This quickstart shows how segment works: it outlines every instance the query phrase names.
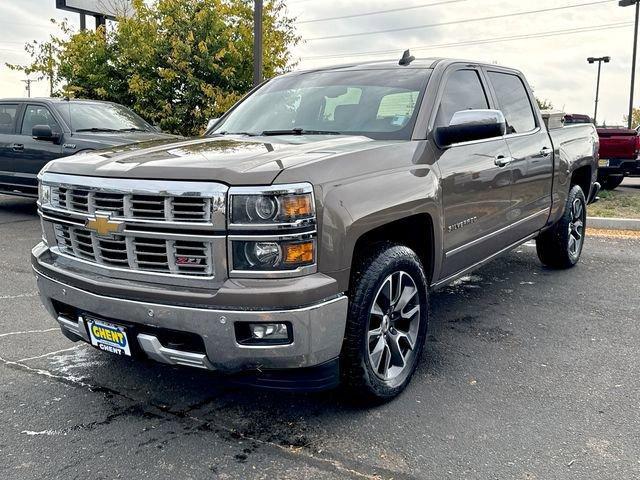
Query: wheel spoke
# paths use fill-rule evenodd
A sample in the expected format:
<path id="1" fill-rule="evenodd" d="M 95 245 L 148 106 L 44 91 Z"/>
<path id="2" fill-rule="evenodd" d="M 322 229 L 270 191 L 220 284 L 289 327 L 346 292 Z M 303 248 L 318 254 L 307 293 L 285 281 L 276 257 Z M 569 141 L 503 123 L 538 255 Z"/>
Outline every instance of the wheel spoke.
<path id="1" fill-rule="evenodd" d="M 393 310 L 395 312 L 402 312 L 409 303 L 417 294 L 417 289 L 411 286 L 407 285 L 402 290 L 400 297 Z"/>
<path id="2" fill-rule="evenodd" d="M 570 235 L 569 240 L 569 246 L 568 246 L 570 253 L 575 254 L 576 250 L 576 240 L 574 236 L 572 235 Z"/>
<path id="3" fill-rule="evenodd" d="M 371 352 L 370 353 L 370 358 L 371 364 L 375 371 L 379 372 L 380 366 L 384 351 L 387 346 L 385 340 L 383 336 L 381 336 Z"/>
<path id="4" fill-rule="evenodd" d="M 382 328 L 380 327 L 368 331 L 369 341 L 370 343 L 372 339 L 376 339 L 380 336 L 382 335 Z"/>
<path id="5" fill-rule="evenodd" d="M 391 365 L 391 354 L 389 346 L 385 343 L 384 354 L 385 352 L 384 359 L 383 370 L 380 372 L 385 379 L 388 378 L 390 365 Z"/>
<path id="6" fill-rule="evenodd" d="M 403 354 L 402 349 L 399 343 L 400 336 L 396 334 L 397 335 L 390 335 L 388 340 L 388 344 L 391 354 L 391 360 L 393 361 L 393 365 L 404 369 L 405 363 L 405 354 Z"/>
<path id="7" fill-rule="evenodd" d="M 378 303 L 378 298 L 376 298 L 370 312 L 373 316 L 374 315 L 382 317 L 384 314 L 383 310 L 382 309 Z"/>
<path id="8" fill-rule="evenodd" d="M 410 320 L 420 311 L 420 307 L 421 306 L 417 305 L 407 312 L 401 312 L 401 318 Z"/>

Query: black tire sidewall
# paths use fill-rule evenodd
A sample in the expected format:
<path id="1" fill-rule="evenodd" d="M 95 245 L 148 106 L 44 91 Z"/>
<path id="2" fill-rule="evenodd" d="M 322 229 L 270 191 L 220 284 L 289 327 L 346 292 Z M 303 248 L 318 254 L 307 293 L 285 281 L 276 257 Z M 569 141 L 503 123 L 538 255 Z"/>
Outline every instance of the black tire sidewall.
<path id="1" fill-rule="evenodd" d="M 346 378 L 347 383 L 364 386 L 370 395 L 380 399 L 392 398 L 402 391 L 409 382 L 419 362 L 425 341 L 428 323 L 428 300 L 427 281 L 420 260 L 413 251 L 404 246 L 391 244 L 381 244 L 367 259 L 360 263 L 361 268 L 352 286 L 347 329 L 351 331 L 351 335 L 346 335 L 345 342 L 357 341 L 357 345 L 350 345 L 352 355 L 342 361 L 359 363 L 346 371 L 358 372 L 362 378 Z M 387 382 L 376 375 L 369 362 L 367 338 L 370 312 L 375 297 L 386 278 L 396 271 L 403 271 L 410 275 L 417 286 L 420 305 L 420 324 L 411 365 L 403 371 L 401 375 Z"/>

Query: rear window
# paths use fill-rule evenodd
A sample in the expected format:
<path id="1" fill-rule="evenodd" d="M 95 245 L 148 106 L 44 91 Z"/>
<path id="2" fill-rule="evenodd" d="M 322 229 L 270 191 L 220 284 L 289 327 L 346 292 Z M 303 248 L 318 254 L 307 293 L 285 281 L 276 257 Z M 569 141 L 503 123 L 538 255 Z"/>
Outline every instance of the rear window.
<path id="1" fill-rule="evenodd" d="M 507 124 L 507 133 L 509 134 L 530 132 L 536 128 L 536 123 L 531 103 L 526 89 L 521 79 L 515 75 L 496 72 L 489 72 L 488 74 L 495 91 L 501 109 L 505 117 Z"/>
<path id="2" fill-rule="evenodd" d="M 7 134 L 14 133 L 14 129 L 16 116 L 18 109 L 18 104 L 2 104 L 0 107 L 0 133 Z"/>

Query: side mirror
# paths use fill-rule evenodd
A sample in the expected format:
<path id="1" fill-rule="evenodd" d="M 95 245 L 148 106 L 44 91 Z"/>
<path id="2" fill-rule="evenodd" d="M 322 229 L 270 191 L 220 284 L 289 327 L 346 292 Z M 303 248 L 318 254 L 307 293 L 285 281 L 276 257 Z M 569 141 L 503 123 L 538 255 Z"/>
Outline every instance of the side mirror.
<path id="1" fill-rule="evenodd" d="M 213 118 L 208 121 L 206 129 L 207 131 L 213 127 L 219 120 L 219 118 Z"/>
<path id="2" fill-rule="evenodd" d="M 435 129 L 434 136 L 437 145 L 442 148 L 458 143 L 500 137 L 506 134 L 506 121 L 502 112 L 498 110 L 466 110 L 455 112 L 448 127 L 438 127 Z"/>
<path id="3" fill-rule="evenodd" d="M 37 140 L 48 141 L 56 142 L 59 138 L 59 135 L 53 133 L 51 127 L 48 125 L 35 125 L 32 129 L 32 137 Z"/>

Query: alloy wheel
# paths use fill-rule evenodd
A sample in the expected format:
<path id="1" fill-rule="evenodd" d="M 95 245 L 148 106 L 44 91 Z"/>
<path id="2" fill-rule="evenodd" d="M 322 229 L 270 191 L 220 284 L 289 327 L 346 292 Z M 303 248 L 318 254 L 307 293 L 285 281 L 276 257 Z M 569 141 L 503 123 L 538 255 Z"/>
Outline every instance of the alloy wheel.
<path id="1" fill-rule="evenodd" d="M 370 311 L 369 319 L 367 345 L 370 365 L 377 376 L 384 380 L 393 380 L 400 376 L 406 369 L 411 368 L 421 320 L 420 304 L 418 290 L 415 282 L 409 274 L 403 271 L 397 271 L 388 276 L 383 282 L 376 295 Z"/>
<path id="2" fill-rule="evenodd" d="M 569 231 L 568 242 L 568 252 L 571 257 L 575 259 L 580 255 L 581 250 L 584 239 L 585 229 L 585 211 L 583 203 L 580 198 L 576 198 L 571 205 L 571 220 L 568 227 Z"/>

